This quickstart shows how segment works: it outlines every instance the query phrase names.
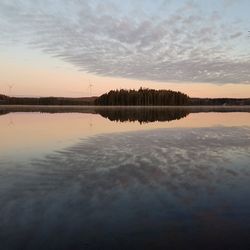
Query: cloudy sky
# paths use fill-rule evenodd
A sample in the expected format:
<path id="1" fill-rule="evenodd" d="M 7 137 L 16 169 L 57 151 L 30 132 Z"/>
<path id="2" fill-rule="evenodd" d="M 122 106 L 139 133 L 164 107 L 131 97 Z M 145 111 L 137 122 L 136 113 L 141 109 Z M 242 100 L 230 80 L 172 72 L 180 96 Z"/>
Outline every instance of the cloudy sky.
<path id="1" fill-rule="evenodd" d="M 164 88 L 183 91 L 191 96 L 212 97 L 250 97 L 250 20 L 250 0 L 213 0 L 209 1 L 173 0 L 61 0 L 0 0 L 0 93 L 16 95 L 41 96 L 49 95 L 64 96 L 77 96 L 98 95 L 112 88 L 137 88 L 141 86 L 155 88 Z M 89 84 L 93 85 L 91 94 Z M 7 86 L 13 85 L 12 90 Z"/>

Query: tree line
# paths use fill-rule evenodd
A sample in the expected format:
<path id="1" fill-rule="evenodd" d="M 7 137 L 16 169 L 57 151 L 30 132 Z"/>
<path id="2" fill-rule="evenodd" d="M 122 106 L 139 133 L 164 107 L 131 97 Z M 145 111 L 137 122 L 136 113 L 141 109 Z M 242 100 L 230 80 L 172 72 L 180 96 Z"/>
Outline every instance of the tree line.
<path id="1" fill-rule="evenodd" d="M 0 105 L 66 105 L 70 105 L 75 106 L 84 105 L 89 106 L 87 105 L 128 106 L 156 106 L 173 105 L 206 106 L 210 106 L 214 105 L 223 106 L 239 106 L 250 105 L 250 98 L 191 98 L 181 92 L 177 92 L 169 90 L 163 90 L 145 89 L 141 88 L 138 90 L 113 90 L 99 97 L 82 97 L 78 98 L 60 97 L 11 97 L 4 95 L 0 94 Z"/>
<path id="2" fill-rule="evenodd" d="M 187 105 L 189 102 L 189 96 L 183 93 L 170 90 L 157 90 L 145 88 L 141 88 L 138 90 L 127 90 L 123 89 L 119 90 L 112 90 L 102 95 L 95 100 L 96 105 L 119 106 L 129 106 L 127 105 L 136 106 L 153 106 L 176 105 Z"/>
<path id="3" fill-rule="evenodd" d="M 94 105 L 94 103 L 95 97 L 72 98 L 58 97 L 40 97 L 36 98 L 30 97 L 10 97 L 2 95 L 0 95 L 0 105 L 49 105 L 76 105 L 74 106 L 81 105 Z"/>
<path id="4" fill-rule="evenodd" d="M 213 105 L 223 106 L 227 105 L 230 106 L 237 106 L 250 105 L 250 98 L 190 98 L 189 103 L 189 105 L 194 106 L 209 106 Z"/>

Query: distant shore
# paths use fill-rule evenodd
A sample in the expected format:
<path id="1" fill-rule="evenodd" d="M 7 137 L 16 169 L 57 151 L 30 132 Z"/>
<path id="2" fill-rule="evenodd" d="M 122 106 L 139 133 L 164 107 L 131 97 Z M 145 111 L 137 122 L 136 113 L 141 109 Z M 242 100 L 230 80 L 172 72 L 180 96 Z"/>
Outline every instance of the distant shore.
<path id="1" fill-rule="evenodd" d="M 96 107 L 101 106 L 118 107 L 122 106 L 131 107 L 129 106 L 137 107 L 144 106 L 142 107 L 148 106 L 148 107 L 152 106 L 154 107 L 161 106 L 172 107 L 179 106 L 183 107 L 188 106 L 244 106 L 250 105 L 250 98 L 193 98 L 189 98 L 186 104 L 182 105 L 175 105 L 177 104 L 169 105 L 146 105 L 148 104 L 140 105 L 129 105 L 131 104 L 123 105 L 116 104 L 112 105 L 111 104 L 107 105 L 103 104 L 96 105 L 96 100 L 100 97 L 82 97 L 78 98 L 62 97 L 41 97 L 37 98 L 27 97 L 11 97 L 4 95 L 0 95 L 0 106 L 6 106 L 6 105 L 10 106 L 14 105 L 15 106 L 19 105 L 22 106 L 40 106 L 38 107 L 47 106 L 75 106 L 73 107 L 82 106 L 94 106 Z"/>

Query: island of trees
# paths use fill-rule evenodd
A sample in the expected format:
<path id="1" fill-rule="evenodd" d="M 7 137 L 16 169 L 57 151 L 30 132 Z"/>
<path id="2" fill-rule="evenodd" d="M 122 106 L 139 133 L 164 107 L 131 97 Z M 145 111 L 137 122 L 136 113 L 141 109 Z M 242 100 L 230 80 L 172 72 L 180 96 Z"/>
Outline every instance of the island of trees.
<path id="1" fill-rule="evenodd" d="M 113 90 L 106 93 L 102 95 L 95 100 L 95 105 L 128 106 L 153 106 L 176 105 L 188 105 L 189 101 L 189 97 L 183 93 L 170 90 L 163 90 L 145 89 L 141 88 L 138 90 L 127 90 L 123 89 L 119 90 Z"/>

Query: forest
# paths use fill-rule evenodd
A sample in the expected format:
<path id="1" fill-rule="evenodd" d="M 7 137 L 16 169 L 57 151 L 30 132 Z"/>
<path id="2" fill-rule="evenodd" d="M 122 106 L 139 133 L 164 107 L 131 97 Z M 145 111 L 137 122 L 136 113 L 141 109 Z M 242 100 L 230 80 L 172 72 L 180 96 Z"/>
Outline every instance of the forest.
<path id="1" fill-rule="evenodd" d="M 189 97 L 185 94 L 178 92 L 170 90 L 158 90 L 143 88 L 138 89 L 140 90 L 127 90 L 123 89 L 119 90 L 112 90 L 102 95 L 94 101 L 96 105 L 119 106 L 154 106 L 175 105 L 188 105 L 189 101 Z"/>

